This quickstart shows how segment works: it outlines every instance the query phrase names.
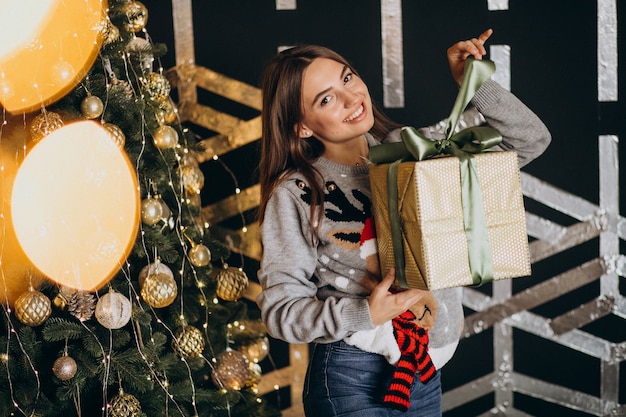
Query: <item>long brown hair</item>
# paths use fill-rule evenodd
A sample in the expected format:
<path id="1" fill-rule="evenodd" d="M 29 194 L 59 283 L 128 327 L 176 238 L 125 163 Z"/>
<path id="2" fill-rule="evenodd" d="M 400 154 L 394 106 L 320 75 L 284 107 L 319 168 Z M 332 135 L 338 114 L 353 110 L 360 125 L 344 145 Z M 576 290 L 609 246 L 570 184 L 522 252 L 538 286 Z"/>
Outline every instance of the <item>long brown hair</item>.
<path id="1" fill-rule="evenodd" d="M 261 150 L 259 167 L 260 203 L 258 214 L 259 223 L 263 221 L 267 203 L 273 191 L 280 182 L 290 174 L 298 170 L 312 190 L 311 209 L 312 241 L 315 242 L 315 223 L 318 228 L 323 217 L 323 210 L 316 210 L 323 205 L 324 195 L 323 185 L 319 172 L 311 165 L 324 151 L 323 144 L 314 138 L 301 139 L 296 128 L 302 119 L 302 80 L 304 71 L 315 58 L 328 58 L 345 65 L 357 74 L 348 61 L 333 50 L 317 45 L 301 45 L 283 51 L 276 55 L 266 67 L 261 80 L 261 87 L 263 96 L 262 107 L 262 127 Z M 377 138 L 382 138 L 393 128 L 399 126 L 374 106 L 373 110 L 375 123 L 370 132 Z"/>

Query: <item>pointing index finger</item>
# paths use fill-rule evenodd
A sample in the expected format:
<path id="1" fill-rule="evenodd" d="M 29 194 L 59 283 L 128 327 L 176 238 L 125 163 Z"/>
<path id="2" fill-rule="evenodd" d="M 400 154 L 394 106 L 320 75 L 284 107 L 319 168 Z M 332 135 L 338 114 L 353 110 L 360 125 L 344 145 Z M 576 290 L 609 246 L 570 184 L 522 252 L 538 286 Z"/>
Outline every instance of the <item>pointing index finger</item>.
<path id="1" fill-rule="evenodd" d="M 490 28 L 483 32 L 478 38 L 479 42 L 482 44 L 484 44 L 489 38 L 492 34 L 493 33 L 493 29 Z"/>

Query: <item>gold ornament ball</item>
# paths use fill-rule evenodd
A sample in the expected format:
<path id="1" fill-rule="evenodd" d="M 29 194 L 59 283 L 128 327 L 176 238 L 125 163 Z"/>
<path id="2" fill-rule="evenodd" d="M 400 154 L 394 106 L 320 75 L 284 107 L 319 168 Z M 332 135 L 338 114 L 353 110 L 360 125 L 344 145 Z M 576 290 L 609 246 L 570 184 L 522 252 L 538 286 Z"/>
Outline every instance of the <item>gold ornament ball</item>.
<path id="1" fill-rule="evenodd" d="M 217 387 L 234 390 L 239 390 L 246 386 L 250 373 L 249 362 L 245 355 L 240 352 L 233 350 L 228 350 L 217 357 L 217 363 L 211 374 L 213 382 Z"/>
<path id="2" fill-rule="evenodd" d="M 50 315 L 52 311 L 50 299 L 41 292 L 34 290 L 29 290 L 19 296 L 15 303 L 15 313 L 19 321 L 24 324 L 33 327 L 41 325 Z"/>
<path id="3" fill-rule="evenodd" d="M 56 130 L 60 128 L 64 125 L 63 121 L 60 115 L 54 112 L 47 111 L 43 112 L 34 118 L 31 123 L 30 128 L 31 137 L 36 141 L 41 139 Z"/>
<path id="4" fill-rule="evenodd" d="M 252 343 L 241 347 L 237 349 L 242 352 L 249 360 L 255 363 L 261 362 L 268 355 L 269 351 L 269 339 L 266 337 L 264 337 L 254 343 Z"/>
<path id="5" fill-rule="evenodd" d="M 81 112 L 84 117 L 88 119 L 94 119 L 101 116 L 104 109 L 104 105 L 102 101 L 99 97 L 93 95 L 89 95 L 83 99 L 81 103 Z"/>
<path id="6" fill-rule="evenodd" d="M 139 285 L 142 286 L 147 276 L 154 274 L 162 273 L 167 275 L 174 279 L 174 275 L 171 269 L 167 265 L 158 260 L 157 259 L 154 263 L 150 263 L 142 268 L 139 273 L 138 278 Z"/>
<path id="7" fill-rule="evenodd" d="M 225 267 L 218 272 L 216 277 L 217 285 L 216 293 L 221 299 L 228 301 L 236 301 L 241 297 L 243 292 L 248 287 L 248 277 L 243 271 L 238 268 L 230 267 Z"/>
<path id="8" fill-rule="evenodd" d="M 67 355 L 63 355 L 54 361 L 52 369 L 53 373 L 58 379 L 65 381 L 70 379 L 74 377 L 77 371 L 77 364 L 74 359 Z"/>
<path id="9" fill-rule="evenodd" d="M 188 253 L 190 261 L 194 266 L 198 267 L 202 267 L 206 266 L 210 263 L 211 259 L 211 253 L 209 249 L 205 245 L 201 244 L 194 244 L 191 248 Z"/>
<path id="10" fill-rule="evenodd" d="M 168 149 L 175 148 L 178 144 L 179 140 L 179 136 L 177 131 L 172 127 L 168 125 L 163 125 L 157 128 L 153 134 L 153 138 L 155 146 L 160 149 Z"/>
<path id="11" fill-rule="evenodd" d="M 163 273 L 154 274 L 148 275 L 145 280 L 141 290 L 141 295 L 145 302 L 153 308 L 163 308 L 169 306 L 176 298 L 178 292 L 176 282 L 173 278 Z"/>
<path id="12" fill-rule="evenodd" d="M 143 84 L 147 91 L 148 97 L 157 102 L 161 102 L 167 100 L 169 96 L 171 90 L 171 86 L 169 81 L 164 75 L 156 72 L 151 72 L 142 80 Z"/>
<path id="13" fill-rule="evenodd" d="M 125 135 L 121 128 L 113 123 L 104 123 L 103 126 L 113 141 L 120 149 L 124 148 L 125 142 Z"/>
<path id="14" fill-rule="evenodd" d="M 130 394 L 125 393 L 121 388 L 119 394 L 112 398 L 108 406 L 108 415 L 111 417 L 139 417 L 142 411 L 141 406 L 137 398 Z"/>
<path id="15" fill-rule="evenodd" d="M 181 169 L 181 177 L 184 188 L 188 194 L 199 194 L 204 185 L 204 176 L 202 170 L 198 166 L 192 165 L 184 165 Z"/>
<path id="16" fill-rule="evenodd" d="M 142 201 L 141 206 L 141 218 L 143 223 L 147 225 L 154 225 L 158 223 L 162 218 L 163 214 L 163 208 L 160 199 L 149 197 Z"/>
<path id="17" fill-rule="evenodd" d="M 185 326 L 179 329 L 178 329 L 174 336 L 172 343 L 172 347 L 181 357 L 197 357 L 201 355 L 205 346 L 204 338 L 200 330 L 192 326 Z"/>
<path id="18" fill-rule="evenodd" d="M 118 329 L 126 325 L 130 320 L 132 313 L 132 306 L 130 300 L 121 293 L 111 291 L 100 298 L 96 305 L 95 314 L 97 321 L 106 328 L 111 329 Z"/>
<path id="19" fill-rule="evenodd" d="M 134 32 L 138 32 L 145 28 L 148 20 L 148 10 L 145 5 L 140 2 L 136 1 L 131 1 L 127 3 L 123 10 L 126 15 L 127 19 L 125 25 L 128 31 Z"/>

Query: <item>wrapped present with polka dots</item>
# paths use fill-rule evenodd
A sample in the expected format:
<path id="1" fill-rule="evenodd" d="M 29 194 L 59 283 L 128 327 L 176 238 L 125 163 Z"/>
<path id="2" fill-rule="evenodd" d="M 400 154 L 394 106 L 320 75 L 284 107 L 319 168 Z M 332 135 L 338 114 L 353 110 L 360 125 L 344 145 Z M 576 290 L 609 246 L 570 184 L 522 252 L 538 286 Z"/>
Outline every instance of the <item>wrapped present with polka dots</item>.
<path id="1" fill-rule="evenodd" d="M 389 164 L 371 165 L 370 170 L 373 209 L 381 271 L 384 276 L 391 266 L 396 266 L 396 276 L 403 285 L 398 265 L 404 263 L 405 287 L 433 290 L 452 287 L 480 285 L 488 281 L 527 276 L 531 274 L 525 214 L 516 152 L 485 152 L 472 156 L 477 168 L 482 200 L 471 204 L 482 204 L 485 222 L 482 237 L 485 241 L 477 243 L 487 244 L 487 260 L 478 261 L 478 272 L 472 270 L 470 250 L 471 243 L 466 232 L 460 172 L 460 160 L 455 157 L 440 157 L 418 162 L 403 162 L 397 166 L 397 215 L 401 224 L 401 243 L 402 260 L 396 262 L 390 221 L 388 184 L 387 180 Z"/>
<path id="2" fill-rule="evenodd" d="M 394 266 L 398 283 L 402 287 L 434 290 L 462 286 L 477 286 L 497 280 L 527 276 L 531 273 L 525 213 L 517 155 L 515 151 L 493 151 L 503 138 L 498 131 L 488 126 L 476 126 L 456 131 L 456 125 L 461 113 L 480 86 L 496 69 L 489 60 L 476 61 L 469 59 L 466 64 L 463 84 L 460 89 L 443 138 L 435 139 L 424 136 L 423 132 L 410 127 L 403 128 L 400 134 L 402 141 L 382 144 L 371 148 L 369 173 L 372 192 L 372 203 L 381 271 L 383 276 Z"/>

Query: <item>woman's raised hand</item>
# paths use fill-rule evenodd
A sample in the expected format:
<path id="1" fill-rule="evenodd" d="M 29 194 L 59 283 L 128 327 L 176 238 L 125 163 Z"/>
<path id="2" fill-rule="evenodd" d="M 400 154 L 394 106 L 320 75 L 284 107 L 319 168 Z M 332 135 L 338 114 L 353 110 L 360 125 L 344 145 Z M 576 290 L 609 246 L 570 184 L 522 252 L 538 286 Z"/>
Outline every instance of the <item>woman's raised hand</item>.
<path id="1" fill-rule="evenodd" d="M 486 49 L 484 45 L 489 38 L 493 34 L 493 29 L 488 29 L 477 38 L 474 38 L 458 42 L 451 46 L 447 51 L 447 55 L 450 68 L 453 77 L 456 83 L 460 86 L 463 80 L 464 67 L 466 59 L 470 56 L 477 60 L 481 60 L 483 56 L 487 53 Z"/>

